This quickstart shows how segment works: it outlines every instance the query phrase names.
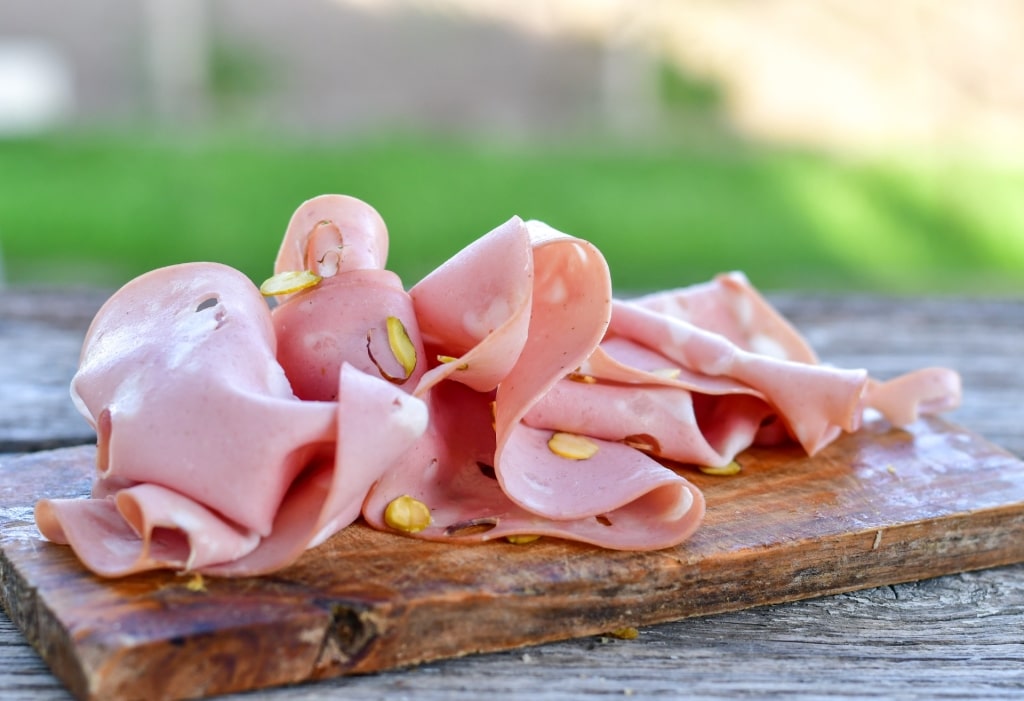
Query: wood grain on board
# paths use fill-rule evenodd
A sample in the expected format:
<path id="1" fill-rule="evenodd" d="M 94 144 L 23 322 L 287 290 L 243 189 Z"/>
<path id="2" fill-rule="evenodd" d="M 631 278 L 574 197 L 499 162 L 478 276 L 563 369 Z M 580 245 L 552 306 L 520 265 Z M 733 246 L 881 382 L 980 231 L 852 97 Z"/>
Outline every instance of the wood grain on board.
<path id="1" fill-rule="evenodd" d="M 419 662 L 605 632 L 617 629 L 1024 561 L 1024 462 L 972 433 L 941 420 L 927 420 L 904 432 L 876 422 L 809 459 L 795 449 L 750 451 L 741 457 L 743 472 L 731 478 L 685 473 L 706 492 L 708 519 L 694 538 L 676 548 L 648 553 L 618 552 L 547 539 L 523 546 L 500 542 L 468 547 L 429 543 L 352 526 L 308 553 L 296 564 L 270 577 L 231 580 L 158 573 L 102 581 L 83 570 L 68 548 L 41 541 L 32 521 L 32 506 L 38 496 L 81 496 L 88 492 L 94 452 L 89 446 L 41 452 L 0 462 L 0 583 L 5 608 L 61 680 L 79 698 L 112 699 L 193 697 L 412 665 Z"/>

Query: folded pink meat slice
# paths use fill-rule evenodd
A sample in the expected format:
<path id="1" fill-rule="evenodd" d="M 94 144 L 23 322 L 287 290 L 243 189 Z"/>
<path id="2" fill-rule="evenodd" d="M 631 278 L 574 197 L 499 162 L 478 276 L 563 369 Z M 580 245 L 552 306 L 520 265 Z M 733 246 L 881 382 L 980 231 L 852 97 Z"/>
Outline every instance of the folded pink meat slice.
<path id="1" fill-rule="evenodd" d="M 79 368 L 72 382 L 72 394 L 81 412 L 98 430 L 99 476 L 159 484 L 197 500 L 240 525 L 264 535 L 269 532 L 280 498 L 303 465 L 300 448 L 334 440 L 335 404 L 296 401 L 286 377 L 274 358 L 276 341 L 265 301 L 250 281 L 236 270 L 219 264 L 195 263 L 162 268 L 135 279 L 112 296 L 97 314 L 85 338 Z M 246 478 L 240 481 L 236 465 L 244 465 Z"/>
<path id="2" fill-rule="evenodd" d="M 814 352 L 795 328 L 753 288 L 743 274 L 736 272 L 717 276 L 712 282 L 691 287 L 683 291 L 655 293 L 637 301 L 642 306 L 672 314 L 684 308 L 695 323 L 721 334 L 748 351 L 801 363 L 816 364 L 818 360 Z M 960 405 L 962 390 L 959 374 L 950 368 L 933 367 L 915 370 L 884 382 L 870 378 L 862 396 L 862 408 L 874 408 L 896 427 L 906 425 L 925 415 L 948 412 Z M 707 300 L 703 305 L 693 300 Z M 718 311 L 707 312 L 717 306 Z"/>
<path id="3" fill-rule="evenodd" d="M 920 412 L 945 411 L 959 402 L 959 381 L 955 372 L 934 368 L 883 384 L 870 381 L 865 370 L 841 369 L 822 365 L 804 339 L 738 272 L 719 276 L 711 282 L 615 304 L 605 348 L 624 358 L 621 362 L 607 353 L 595 353 L 582 370 L 618 382 L 651 383 L 681 387 L 707 396 L 743 392 L 766 402 L 788 432 L 812 456 L 844 432 L 859 429 L 865 407 L 876 407 L 886 416 L 901 424 L 914 420 Z M 749 420 L 739 421 L 739 433 L 727 441 L 732 449 L 742 448 L 757 412 L 756 405 L 746 402 Z M 652 366 L 666 365 L 679 371 L 676 378 L 651 378 Z M 751 436 L 751 442 L 767 442 L 775 432 L 773 425 Z M 631 361 L 636 363 L 633 379 L 629 377 Z M 730 451 L 721 451 L 723 460 Z"/>
<path id="4" fill-rule="evenodd" d="M 36 510 L 38 527 L 48 539 L 71 544 L 88 568 L 109 577 L 161 566 L 240 574 L 283 566 L 311 543 L 354 520 L 367 488 L 426 427 L 424 405 L 386 382 L 345 366 L 340 372 L 348 403 L 306 402 L 296 399 L 274 355 L 275 343 L 268 308 L 256 288 L 239 272 L 217 264 L 196 263 L 161 269 L 136 279 L 117 292 L 99 311 L 85 339 L 80 367 L 71 385 L 76 404 L 98 430 L 96 499 L 40 501 Z M 329 490 L 309 498 L 312 471 L 323 471 L 329 466 Z M 334 449 L 340 435 L 345 435 L 345 447 Z M 245 567 L 223 564 L 245 558 Z"/>
<path id="5" fill-rule="evenodd" d="M 611 304 L 609 272 L 600 253 L 589 244 L 540 225 L 514 219 L 480 239 L 411 290 L 428 353 L 453 358 L 426 372 L 416 392 L 428 398 L 432 424 L 418 446 L 378 483 L 364 505 L 364 518 L 383 529 L 383 510 L 392 499 L 407 493 L 431 507 L 433 523 L 417 536 L 441 540 L 482 540 L 517 534 L 549 534 L 614 548 L 645 549 L 666 547 L 687 538 L 700 523 L 704 506 L 701 494 L 677 474 L 627 445 L 597 440 L 598 454 L 586 460 L 572 460 L 555 454 L 547 445 L 552 429 L 528 427 L 521 421 L 532 405 L 594 350 L 606 327 Z"/>
<path id="6" fill-rule="evenodd" d="M 615 302 L 610 332 L 575 374 L 562 381 L 541 399 L 525 417 L 529 425 L 544 425 L 627 443 L 659 457 L 685 463 L 715 466 L 725 465 L 756 440 L 763 424 L 776 413 L 763 392 L 732 374 L 713 368 L 741 349 L 758 349 L 762 355 L 815 363 L 814 353 L 797 332 L 766 303 L 738 273 L 677 291 L 655 294 L 626 303 Z M 658 346 L 667 329 L 672 342 L 687 346 L 666 352 Z M 634 322 L 628 335 L 615 335 L 623 326 L 623 319 Z M 701 355 L 700 362 L 680 362 L 680 354 Z"/>
<path id="7" fill-rule="evenodd" d="M 292 217 L 275 264 L 275 272 L 309 270 L 323 276 L 320 284 L 284 297 L 272 314 L 278 345 L 277 356 L 298 398 L 331 401 L 337 398 L 338 371 L 343 362 L 412 391 L 425 369 L 424 352 L 411 299 L 396 274 L 382 269 L 387 259 L 387 230 L 375 209 L 355 198 L 326 194 L 303 203 Z M 398 318 L 415 354 L 416 364 L 410 373 L 392 351 L 387 318 Z"/>
<path id="8" fill-rule="evenodd" d="M 36 507 L 36 520 L 41 533 L 51 541 L 70 545 L 84 565 L 100 576 L 115 577 L 152 569 L 201 570 L 209 565 L 237 559 L 253 551 L 261 541 L 258 534 L 232 524 L 201 504 L 172 490 L 153 484 L 140 484 L 121 490 L 107 498 L 41 500 Z"/>
<path id="9" fill-rule="evenodd" d="M 753 444 L 763 422 L 773 414 L 772 409 L 764 400 L 748 392 L 713 394 L 667 383 L 642 384 L 639 377 L 630 384 L 602 381 L 585 381 L 563 380 L 541 398 L 525 417 L 525 423 L 625 443 L 658 457 L 689 464 L 720 466 L 727 464 L 741 451 Z"/>
<path id="10" fill-rule="evenodd" d="M 357 519 L 364 499 L 371 486 L 422 436 L 427 426 L 428 416 L 425 404 L 390 383 L 345 364 L 341 370 L 339 382 L 340 392 L 333 459 L 328 456 L 314 462 L 291 486 L 278 510 L 272 530 L 251 553 L 236 560 L 205 568 L 206 572 L 217 575 L 246 576 L 263 574 L 277 570 L 295 560 L 305 549 L 316 546 Z"/>
<path id="11" fill-rule="evenodd" d="M 793 436 L 809 455 L 815 454 L 835 439 L 843 430 L 852 431 L 859 427 L 861 419 L 860 399 L 867 382 L 867 373 L 861 370 L 841 370 L 759 354 L 736 345 L 725 337 L 683 320 L 654 312 L 637 305 L 617 303 L 610 332 L 649 346 L 684 368 L 707 375 L 730 377 L 752 388 L 775 408 Z"/>
<path id="12" fill-rule="evenodd" d="M 630 300 L 630 304 L 679 320 L 726 338 L 734 345 L 756 354 L 803 363 L 814 364 L 818 362 L 816 354 L 799 332 L 766 300 L 753 288 L 743 273 L 734 272 L 718 275 L 710 281 L 674 290 L 663 291 Z"/>
<path id="13" fill-rule="evenodd" d="M 342 363 L 348 363 L 364 372 L 389 381 L 411 392 L 425 369 L 424 354 L 411 301 L 396 275 L 385 270 L 354 270 L 340 272 L 324 279 L 317 285 L 293 295 L 275 308 L 272 314 L 278 343 L 277 358 L 299 398 L 309 400 L 334 401 L 338 392 L 338 373 Z M 413 348 L 417 362 L 412 372 L 407 372 L 391 348 L 387 323 L 389 317 L 399 319 Z"/>
<path id="14" fill-rule="evenodd" d="M 290 219 L 275 261 L 274 273 L 308 270 L 324 276 L 332 275 L 339 270 L 384 269 L 387 260 L 389 241 L 385 223 L 376 210 L 366 203 L 354 197 L 332 194 L 315 197 L 301 204 Z"/>
<path id="15" fill-rule="evenodd" d="M 922 414 L 938 414 L 956 409 L 960 404 L 962 389 L 959 374 L 947 368 L 933 367 L 913 371 L 886 381 L 870 380 L 864 399 L 865 406 L 877 410 L 883 417 L 896 426 L 904 426 L 914 421 Z"/>
<path id="16" fill-rule="evenodd" d="M 416 389 L 416 395 L 423 395 L 442 380 L 450 379 L 483 392 L 493 391 L 513 368 L 525 344 L 530 322 L 533 290 L 533 255 L 530 235 L 521 219 L 513 218 L 458 253 L 414 286 L 411 291 L 420 332 L 430 351 L 429 359 L 447 359 L 425 373 Z"/>

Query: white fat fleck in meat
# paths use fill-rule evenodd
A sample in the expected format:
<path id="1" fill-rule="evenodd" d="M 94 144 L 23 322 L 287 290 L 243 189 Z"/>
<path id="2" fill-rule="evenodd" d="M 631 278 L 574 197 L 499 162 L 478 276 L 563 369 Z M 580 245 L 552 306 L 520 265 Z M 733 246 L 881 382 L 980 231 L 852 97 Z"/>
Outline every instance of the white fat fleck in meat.
<path id="1" fill-rule="evenodd" d="M 612 403 L 611 409 L 613 414 L 619 416 L 630 416 L 635 409 L 635 401 L 630 398 L 621 398 L 621 394 L 614 395 L 617 397 Z M 581 410 L 585 411 L 586 409 L 581 407 Z"/>
<path id="2" fill-rule="evenodd" d="M 464 330 L 474 338 L 483 339 L 506 321 L 512 315 L 512 307 L 509 299 L 501 296 L 494 296 L 485 309 L 469 309 L 463 315 L 462 321 Z"/>
<path id="3" fill-rule="evenodd" d="M 328 356 L 332 355 L 338 351 L 338 343 L 336 335 L 333 329 L 329 329 L 324 331 L 318 332 L 309 331 L 304 334 L 302 338 L 302 343 L 306 350 L 313 354 L 318 353 Z"/>
<path id="4" fill-rule="evenodd" d="M 656 416 L 659 411 L 672 417 L 674 421 L 683 426 L 696 426 L 696 417 L 693 410 L 692 402 L 688 400 L 683 401 L 679 392 L 656 392 L 647 395 L 647 401 L 652 403 L 659 409 L 647 412 Z"/>
<path id="5" fill-rule="evenodd" d="M 425 432 L 428 422 L 428 411 L 426 403 L 414 398 L 396 399 L 398 405 L 392 415 L 394 425 L 411 435 L 419 435 Z"/>
<path id="6" fill-rule="evenodd" d="M 788 356 L 784 346 L 774 339 L 767 335 L 763 334 L 756 334 L 750 340 L 750 346 L 751 350 L 758 354 L 778 359 L 787 360 Z"/>
<path id="7" fill-rule="evenodd" d="M 739 324 L 742 329 L 746 329 L 750 328 L 754 320 L 754 315 L 755 311 L 752 302 L 748 297 L 734 293 L 732 296 L 734 302 L 733 306 L 736 317 Z"/>
<path id="8" fill-rule="evenodd" d="M 546 281 L 547 283 L 543 293 L 543 300 L 547 303 L 553 305 L 558 305 L 563 303 L 568 299 L 569 293 L 564 279 L 559 276 L 553 276 Z"/>
<path id="9" fill-rule="evenodd" d="M 685 323 L 674 323 L 668 322 L 666 325 L 669 332 L 669 341 L 661 347 L 662 353 L 669 357 L 674 357 L 676 350 L 690 342 L 693 335 L 692 327 Z"/>
<path id="10" fill-rule="evenodd" d="M 661 311 L 667 315 L 687 322 L 691 320 L 690 310 L 683 299 L 678 297 L 670 297 L 665 299 Z"/>

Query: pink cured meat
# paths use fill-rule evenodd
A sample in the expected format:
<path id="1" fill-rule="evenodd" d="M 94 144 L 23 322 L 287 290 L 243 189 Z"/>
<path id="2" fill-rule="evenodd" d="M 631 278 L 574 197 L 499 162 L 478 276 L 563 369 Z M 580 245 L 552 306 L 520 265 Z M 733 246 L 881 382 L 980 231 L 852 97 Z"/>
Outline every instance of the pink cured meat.
<path id="1" fill-rule="evenodd" d="M 268 308 L 255 287 L 240 272 L 215 264 L 195 263 L 156 270 L 129 283 L 104 304 L 86 336 L 79 370 L 71 384 L 75 402 L 98 432 L 96 497 L 84 500 L 41 500 L 36 507 L 37 524 L 46 538 L 71 545 L 86 565 L 105 577 L 162 567 L 237 574 L 257 573 L 282 567 L 330 530 L 345 526 L 357 517 L 364 493 L 389 465 L 426 427 L 425 405 L 385 382 L 345 365 L 339 372 L 346 403 L 300 401 L 293 395 L 283 371 L 274 359 L 275 341 Z"/>
<path id="2" fill-rule="evenodd" d="M 351 270 L 375 270 L 384 268 L 387 260 L 389 241 L 385 223 L 374 208 L 359 199 L 343 195 L 322 195 L 303 202 L 290 219 L 275 261 L 274 273 L 309 270 L 325 276 L 331 276 L 340 269 Z"/>
<path id="3" fill-rule="evenodd" d="M 634 305 L 692 325 L 725 338 L 734 345 L 747 351 L 770 357 L 808 364 L 818 364 L 818 358 L 806 341 L 786 319 L 752 287 L 745 275 L 739 272 L 718 275 L 710 281 L 678 289 L 654 293 L 629 301 L 629 305 Z"/>
<path id="4" fill-rule="evenodd" d="M 751 286 L 742 274 L 734 273 L 687 288 L 616 303 L 608 336 L 572 379 L 563 380 L 531 409 L 525 422 L 629 443 L 661 458 L 700 465 L 723 466 L 752 444 L 778 442 L 782 431 L 798 439 L 810 454 L 821 450 L 844 430 L 856 430 L 865 407 L 875 408 L 896 426 L 909 423 L 922 413 L 935 413 L 955 408 L 960 396 L 959 377 L 947 369 L 929 368 L 882 383 L 868 379 L 866 373 L 822 367 L 802 337 Z"/>
<path id="5" fill-rule="evenodd" d="M 865 396 L 865 406 L 876 410 L 893 425 L 900 426 L 909 424 L 923 414 L 938 414 L 956 409 L 960 402 L 962 389 L 959 375 L 947 368 L 933 367 L 914 371 L 883 382 L 875 380 L 870 381 Z"/>
<path id="6" fill-rule="evenodd" d="M 564 379 L 541 399 L 525 417 L 526 423 L 628 444 L 652 455 L 682 463 L 713 466 L 727 465 L 739 452 L 753 444 L 763 422 L 773 414 L 770 406 L 762 399 L 750 393 L 708 394 L 680 386 L 665 384 L 623 384 L 599 381 L 592 383 Z"/>
<path id="7" fill-rule="evenodd" d="M 628 445 L 598 440 L 598 454 L 580 462 L 555 455 L 546 445 L 553 430 L 526 426 L 521 422 L 528 409 L 594 350 L 606 327 L 611 304 L 610 281 L 604 258 L 589 244 L 541 225 L 513 219 L 471 245 L 411 290 L 428 353 L 453 358 L 426 372 L 416 393 L 427 397 L 432 422 L 421 442 L 374 487 L 364 506 L 364 518 L 384 529 L 383 510 L 393 498 L 407 493 L 431 506 L 432 524 L 416 536 L 436 540 L 475 541 L 521 534 L 554 535 L 613 548 L 645 549 L 666 547 L 687 538 L 700 523 L 704 507 L 702 495 L 683 478 Z"/>
<path id="8" fill-rule="evenodd" d="M 342 363 L 348 363 L 362 371 L 393 382 L 411 391 L 424 371 L 423 350 L 412 302 L 397 275 L 384 269 L 388 246 L 386 226 L 375 209 L 355 198 L 327 194 L 304 202 L 292 217 L 275 264 L 276 273 L 308 269 L 322 276 L 320 284 L 284 297 L 272 313 L 278 345 L 277 356 L 297 396 L 305 400 L 336 400 L 338 371 Z M 417 364 L 412 373 L 407 373 L 389 348 L 387 317 L 399 319 L 415 349 Z"/>
<path id="9" fill-rule="evenodd" d="M 696 325 L 723 336 L 743 350 L 791 362 L 814 365 L 819 362 L 814 352 L 800 335 L 751 285 L 742 273 L 735 272 L 717 276 L 713 281 L 679 290 L 656 293 L 634 301 L 637 305 Z M 958 407 L 963 394 L 959 374 L 950 368 L 933 367 L 916 370 L 884 382 L 869 378 L 861 396 L 861 409 L 875 409 L 896 426 L 907 425 L 923 415 L 947 412 Z"/>
<path id="10" fill-rule="evenodd" d="M 749 445 L 795 439 L 812 455 L 845 431 L 857 430 L 865 409 L 874 409 L 897 425 L 958 405 L 960 381 L 953 371 L 933 367 L 879 383 L 864 371 L 824 367 L 799 333 L 736 272 L 696 286 L 613 302 L 607 264 L 594 246 L 541 224 L 513 218 L 459 253 L 407 292 L 386 266 L 388 239 L 384 222 L 372 207 L 354 198 L 327 194 L 303 203 L 289 221 L 274 272 L 312 271 L 322 278 L 315 286 L 282 296 L 272 312 L 244 275 L 222 265 L 199 263 L 156 270 L 127 284 L 100 310 L 87 335 L 71 395 L 98 433 L 97 477 L 90 500 L 40 500 L 36 509 L 37 526 L 52 541 L 69 544 L 88 567 L 104 577 L 163 567 L 227 576 L 263 574 L 283 567 L 358 517 L 385 530 L 384 511 L 392 499 L 407 493 L 429 505 L 433 522 L 416 537 L 462 543 L 516 535 L 551 535 L 619 549 L 656 549 L 678 544 L 698 528 L 706 506 L 698 489 L 650 456 L 705 465 L 723 465 Z M 586 435 L 598 451 L 577 461 L 558 455 L 547 443 L 556 430 Z M 400 362 L 388 322 L 398 320 L 416 358 L 412 371 Z"/>

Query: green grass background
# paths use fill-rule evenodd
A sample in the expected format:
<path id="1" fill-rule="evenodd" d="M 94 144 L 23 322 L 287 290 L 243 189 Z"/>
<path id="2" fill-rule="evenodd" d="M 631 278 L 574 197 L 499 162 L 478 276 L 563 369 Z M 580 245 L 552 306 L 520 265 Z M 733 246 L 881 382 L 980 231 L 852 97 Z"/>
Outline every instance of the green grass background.
<path id="1" fill-rule="evenodd" d="M 460 248 L 512 216 L 543 219 L 556 228 L 593 241 L 608 258 L 617 290 L 666 289 L 701 281 L 720 271 L 740 269 L 763 289 L 871 290 L 889 293 L 1024 294 L 1024 167 L 979 158 L 912 154 L 856 159 L 734 144 L 728 147 L 614 145 L 597 140 L 572 144 L 519 144 L 421 136 L 389 135 L 320 142 L 231 134 L 172 136 L 136 132 L 123 135 L 92 132 L 0 141 L 0 242 L 8 284 L 116 286 L 153 267 L 193 260 L 214 260 L 238 267 L 258 283 L 270 273 L 280 237 L 293 210 L 306 198 L 331 191 L 364 198 L 381 212 L 391 232 L 391 267 L 410 285 Z"/>

